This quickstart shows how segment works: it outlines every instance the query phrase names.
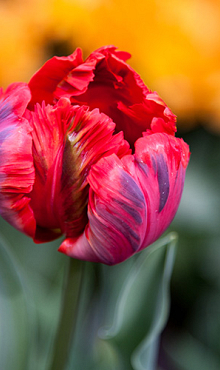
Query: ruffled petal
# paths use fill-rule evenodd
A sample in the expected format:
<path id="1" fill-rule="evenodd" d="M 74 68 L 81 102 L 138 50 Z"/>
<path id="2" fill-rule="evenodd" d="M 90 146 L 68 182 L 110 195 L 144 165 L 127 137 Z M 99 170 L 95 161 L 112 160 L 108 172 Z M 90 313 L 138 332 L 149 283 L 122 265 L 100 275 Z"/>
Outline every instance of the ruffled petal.
<path id="1" fill-rule="evenodd" d="M 149 135 L 145 134 L 143 138 L 138 139 L 135 145 L 135 152 L 133 166 L 129 160 L 128 162 L 126 157 L 122 160 L 124 165 L 139 183 L 143 191 L 147 205 L 148 219 L 146 233 L 145 237 L 140 249 L 144 248 L 155 241 L 167 228 L 170 224 L 174 217 L 178 208 L 181 198 L 185 177 L 185 173 L 188 163 L 190 154 L 188 145 L 181 139 L 176 138 L 170 135 L 158 133 Z"/>
<path id="2" fill-rule="evenodd" d="M 86 104 L 92 109 L 98 107 L 100 111 L 111 117 L 116 124 L 116 132 L 123 131 L 125 135 L 125 139 L 133 146 L 135 140 L 140 136 L 143 131 L 150 127 L 150 120 L 141 121 L 141 127 L 138 127 L 133 119 L 128 116 L 127 113 L 120 109 L 120 103 L 128 107 L 138 103 L 142 104 L 144 102 L 145 96 L 149 91 L 135 71 L 125 62 L 125 55 L 122 60 L 120 53 L 117 55 L 115 46 L 107 48 L 99 49 L 91 54 L 84 63 L 86 64 L 96 60 L 96 63 L 94 71 L 94 80 L 89 84 L 87 89 L 84 93 L 77 96 L 72 95 L 71 101 L 75 104 Z M 63 91 L 62 95 L 67 93 Z"/>
<path id="3" fill-rule="evenodd" d="M 33 147 L 33 158 L 36 176 L 35 180 L 34 187 L 31 193 L 31 206 L 34 211 L 35 217 L 37 222 L 37 226 L 46 229 L 55 229 L 59 228 L 59 217 L 54 211 L 54 196 L 56 180 L 59 175 L 57 172 L 57 164 L 62 156 L 64 136 L 65 136 L 65 132 L 74 113 L 74 109 L 70 104 L 69 100 L 64 98 L 60 100 L 56 106 L 46 105 L 43 102 L 42 106 L 36 104 L 33 111 L 26 111 L 25 117 L 27 118 L 32 129 Z M 46 235 L 45 231 L 42 233 L 35 232 L 40 235 Z M 35 241 L 40 241 L 38 237 Z"/>
<path id="4" fill-rule="evenodd" d="M 101 262 L 109 265 L 119 263 L 134 254 L 139 248 L 145 235 L 146 223 L 146 206 L 144 196 L 140 187 L 123 167 L 121 160 L 114 154 L 108 157 L 103 158 L 92 168 L 88 177 L 91 188 L 89 194 L 88 215 L 89 223 L 83 235 L 78 238 L 66 238 L 58 250 L 72 257 L 95 262 Z"/>
<path id="5" fill-rule="evenodd" d="M 12 83 L 12 84 L 8 86 L 4 93 L 2 89 L 0 89 L 0 119 L 1 121 L 7 118 L 8 119 L 10 115 L 11 114 L 15 115 L 22 116 L 27 106 L 27 105 L 31 98 L 31 94 L 29 89 L 26 83 Z"/>
<path id="6" fill-rule="evenodd" d="M 189 150 L 187 145 L 181 140 L 169 135 L 160 133 L 145 136 L 139 139 L 135 145 L 136 150 L 134 155 L 127 155 L 120 160 L 114 155 L 102 159 L 91 169 L 88 179 L 91 187 L 89 196 L 88 213 L 88 224 L 83 234 L 78 238 L 66 238 L 58 250 L 72 257 L 111 265 L 121 262 L 135 253 L 146 247 L 158 238 L 170 224 L 178 208 L 183 188 L 186 167 L 189 159 Z"/>
<path id="7" fill-rule="evenodd" d="M 53 233 L 58 230 L 67 235 L 75 236 L 80 234 L 87 223 L 87 217 L 86 210 L 88 199 L 88 185 L 87 176 L 92 165 L 98 161 L 101 157 L 116 153 L 119 158 L 131 152 L 130 151 L 129 144 L 124 140 L 122 132 L 113 136 L 115 125 L 111 119 L 102 113 L 97 109 L 92 111 L 87 107 L 72 106 L 68 98 L 61 98 L 55 106 L 47 105 L 35 105 L 35 112 L 28 112 L 26 115 L 33 129 L 33 155 L 36 173 L 36 178 L 33 190 L 31 194 L 31 206 L 34 212 L 39 230 L 37 229 L 35 241 L 41 242 L 47 227 Z"/>
<path id="8" fill-rule="evenodd" d="M 32 99 L 29 108 L 33 109 L 33 105 L 37 102 L 41 103 L 44 99 L 48 103 L 52 104 L 62 97 L 70 98 L 73 104 L 85 105 L 89 106 L 91 110 L 97 108 L 102 112 L 111 117 L 116 124 L 116 132 L 124 131 L 125 138 L 132 147 L 135 141 L 141 136 L 143 131 L 150 129 L 154 132 L 165 132 L 174 135 L 176 129 L 175 125 L 176 119 L 164 102 L 159 97 L 156 93 L 152 93 L 145 85 L 141 78 L 126 62 L 130 54 L 122 51 L 118 51 L 116 47 L 111 45 L 95 50 L 83 63 L 81 50 L 77 49 L 73 54 L 68 57 L 59 58 L 55 57 L 48 61 L 32 78 L 29 84 L 32 94 Z M 155 122 L 155 117 L 162 119 Z"/>
<path id="9" fill-rule="evenodd" d="M 82 233 L 87 223 L 87 209 L 89 185 L 88 184 L 88 176 L 91 166 L 102 158 L 115 153 L 119 158 L 131 152 L 129 145 L 124 139 L 123 133 L 114 134 L 115 125 L 111 119 L 97 109 L 89 112 L 88 107 L 82 106 L 76 113 L 72 126 L 68 131 L 65 141 L 61 166 L 61 176 L 59 182 L 60 186 L 57 190 L 56 196 L 59 201 L 57 204 L 57 210 L 59 210 L 61 227 L 66 236 L 76 237 Z"/>
<path id="10" fill-rule="evenodd" d="M 82 104 L 89 105 L 91 109 L 98 107 L 100 111 L 111 117 L 116 124 L 116 131 L 123 131 L 125 135 L 125 139 L 133 146 L 134 142 L 141 136 L 144 130 L 151 129 L 155 132 L 166 132 L 173 135 L 176 131 L 176 117 L 170 110 L 157 93 L 150 91 L 145 85 L 138 74 L 125 62 L 130 55 L 126 53 L 118 51 L 114 46 L 99 49 L 91 54 L 84 63 L 84 66 L 96 62 L 93 81 L 90 82 L 85 92 L 81 94 L 71 94 L 71 88 L 66 85 L 63 91 L 59 90 L 59 97 L 68 94 L 74 104 Z M 164 125 L 152 125 L 152 120 L 156 117 L 164 121 Z M 73 76 L 76 70 L 72 70 L 71 75 Z M 62 89 L 62 82 L 60 85 Z"/>
<path id="11" fill-rule="evenodd" d="M 26 84 L 13 84 L 8 87 L 4 94 L 1 89 L 0 112 L 0 213 L 2 217 L 19 230 L 33 237 L 35 230 L 35 221 L 32 210 L 30 206 L 30 199 L 29 195 L 33 187 L 35 176 L 32 153 L 32 143 L 31 128 L 28 123 L 28 121 L 19 115 L 23 113 L 30 98 L 30 92 Z"/>
<path id="12" fill-rule="evenodd" d="M 54 91 L 54 96 L 58 99 L 64 96 L 69 98 L 75 96 L 81 95 L 87 91 L 90 82 L 95 78 L 97 78 L 96 73 L 96 69 L 99 64 L 108 57 L 109 54 L 114 55 L 119 62 L 124 61 L 130 58 L 130 53 L 118 51 L 114 46 L 105 46 L 93 52 L 86 60 L 86 61 L 76 67 L 72 66 L 71 70 L 59 83 Z M 121 82 L 123 78 L 119 75 L 113 71 L 108 72 L 108 71 L 103 70 L 105 76 L 100 77 L 102 78 L 104 77 L 108 85 L 109 81 L 109 78 L 116 82 Z M 90 106 L 93 109 L 99 107 L 98 105 L 91 106 L 89 101 L 85 100 L 83 103 L 83 100 L 79 98 L 81 103 L 82 104 Z M 102 100 L 100 96 L 99 95 L 99 100 Z"/>
<path id="13" fill-rule="evenodd" d="M 77 48 L 74 53 L 67 57 L 54 57 L 47 61 L 33 76 L 29 82 L 29 87 L 31 91 L 32 97 L 31 101 L 28 107 L 29 109 L 33 109 L 36 103 L 41 103 L 44 101 L 48 104 L 52 104 L 54 101 L 54 97 L 53 93 L 60 82 L 64 80 L 72 69 L 76 68 L 83 63 L 82 56 L 82 52 L 80 48 Z M 81 79 L 82 75 L 79 75 L 78 80 L 76 77 L 75 86 L 75 91 L 83 91 L 85 87 L 92 78 L 92 74 L 89 70 L 88 75 L 88 83 L 86 80 L 83 85 Z M 79 69 L 76 70 L 79 72 Z"/>

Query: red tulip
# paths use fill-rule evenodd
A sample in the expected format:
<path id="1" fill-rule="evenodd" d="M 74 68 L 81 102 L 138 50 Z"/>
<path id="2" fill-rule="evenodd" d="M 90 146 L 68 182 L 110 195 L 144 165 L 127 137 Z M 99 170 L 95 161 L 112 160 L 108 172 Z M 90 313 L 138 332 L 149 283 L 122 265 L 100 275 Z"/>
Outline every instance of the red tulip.
<path id="1" fill-rule="evenodd" d="M 14 226 L 33 238 L 37 243 L 52 240 L 64 233 L 65 239 L 58 250 L 75 258 L 109 264 L 119 263 L 152 243 L 164 232 L 171 222 L 178 208 L 183 188 L 185 173 L 189 158 L 189 147 L 182 139 L 175 138 L 175 116 L 157 94 L 149 91 L 135 71 L 124 62 L 130 55 L 111 46 L 99 49 L 93 53 L 83 63 L 81 50 L 77 49 L 70 57 L 55 57 L 48 61 L 32 78 L 28 87 L 24 84 L 18 84 L 4 92 L 6 97 L 0 104 L 0 211 L 2 216 Z M 7 111 L 7 98 L 10 103 Z"/>

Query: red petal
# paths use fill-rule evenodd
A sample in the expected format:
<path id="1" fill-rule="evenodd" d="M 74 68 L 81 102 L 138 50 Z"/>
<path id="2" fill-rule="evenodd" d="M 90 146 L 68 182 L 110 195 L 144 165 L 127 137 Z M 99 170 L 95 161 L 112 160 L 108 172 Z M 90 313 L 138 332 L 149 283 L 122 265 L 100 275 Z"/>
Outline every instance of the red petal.
<path id="1" fill-rule="evenodd" d="M 137 251 L 143 240 L 146 223 L 146 206 L 144 196 L 139 186 L 127 172 L 123 168 L 121 161 L 113 154 L 109 157 L 103 158 L 91 169 L 89 176 L 89 181 L 91 186 L 89 198 L 88 213 L 89 223 L 83 235 L 79 239 L 67 238 L 58 250 L 72 257 L 97 262 L 101 262 L 109 265 L 118 263 L 129 257 Z"/>
<path id="2" fill-rule="evenodd" d="M 123 133 L 114 134 L 113 136 L 115 125 L 110 118 L 96 110 L 90 112 L 87 107 L 80 107 L 72 106 L 67 98 L 61 98 L 55 106 L 45 105 L 42 106 L 36 105 L 34 112 L 27 113 L 27 116 L 33 128 L 33 154 L 36 173 L 36 178 L 33 190 L 31 194 L 31 204 L 39 227 L 51 229 L 60 229 L 67 235 L 75 236 L 82 232 L 87 222 L 86 208 L 88 199 L 88 184 L 87 177 L 91 166 L 95 163 L 102 157 L 115 153 L 120 157 L 130 152 L 129 145 L 123 138 Z M 40 242 L 41 238 L 36 236 L 36 240 Z"/>
<path id="3" fill-rule="evenodd" d="M 34 111 L 26 111 L 26 116 L 33 130 L 32 132 L 33 142 L 33 157 L 36 174 L 35 182 L 33 190 L 31 194 L 31 205 L 34 211 L 37 223 L 38 226 L 51 229 L 59 228 L 59 217 L 54 210 L 54 195 L 59 168 L 58 165 L 63 152 L 63 144 L 65 133 L 69 125 L 69 121 L 72 117 L 74 113 L 74 109 L 70 104 L 69 100 L 64 98 L 59 101 L 54 107 L 50 105 L 45 106 L 45 103 L 41 106 L 37 104 Z"/>
<path id="4" fill-rule="evenodd" d="M 113 45 L 106 45 L 108 46 L 104 46 L 97 49 L 92 53 L 91 54 L 88 58 L 89 59 L 94 57 L 97 58 L 97 54 L 99 53 L 102 55 L 106 55 L 110 54 L 114 55 L 119 59 L 124 61 L 124 62 L 130 59 L 131 55 L 130 53 L 122 51 L 117 50 L 117 48 Z"/>
<path id="5" fill-rule="evenodd" d="M 169 226 L 175 215 L 179 205 L 183 188 L 186 168 L 189 160 L 189 149 L 187 144 L 181 139 L 176 138 L 170 135 L 160 133 L 140 138 L 135 145 L 135 160 L 133 170 L 130 163 L 126 163 L 126 158 L 123 163 L 127 166 L 127 170 L 132 173 L 140 184 L 144 193 L 148 211 L 148 227 L 146 231 L 146 236 L 142 245 L 141 249 L 155 241 L 166 229 Z"/>
<path id="6" fill-rule="evenodd" d="M 134 142 L 145 129 L 150 128 L 150 122 L 146 121 L 142 122 L 141 129 L 138 128 L 135 121 L 134 121 L 118 108 L 119 103 L 129 106 L 138 103 L 143 103 L 145 94 L 148 90 L 141 81 L 140 77 L 135 73 L 133 69 L 126 64 L 123 59 L 119 59 L 115 51 L 110 48 L 100 52 L 100 49 L 92 53 L 90 57 L 86 60 L 85 64 L 93 62 L 96 60 L 96 65 L 94 71 L 94 80 L 89 84 L 85 93 L 77 96 L 72 95 L 72 102 L 76 104 L 86 104 L 92 109 L 98 107 L 100 111 L 111 117 L 116 124 L 116 131 L 123 131 L 127 140 L 133 145 Z"/>
<path id="7" fill-rule="evenodd" d="M 155 93 L 150 92 L 143 82 L 138 74 L 125 62 L 126 58 L 116 52 L 114 47 L 108 47 L 99 49 L 92 53 L 89 58 L 85 61 L 84 66 L 96 60 L 96 64 L 94 70 L 94 77 L 93 81 L 89 83 L 85 92 L 81 94 L 77 94 L 65 85 L 65 89 L 59 91 L 59 97 L 63 95 L 70 97 L 72 96 L 72 102 L 76 104 L 83 104 L 88 105 L 93 109 L 97 107 L 103 112 L 112 118 L 116 125 L 116 131 L 123 131 L 126 139 L 132 145 L 141 135 L 144 130 L 151 129 L 155 132 L 165 132 L 174 135 L 176 128 L 175 126 L 176 118 L 159 96 Z M 158 125 L 155 130 L 155 124 L 151 126 L 152 121 L 155 117 L 160 118 L 164 121 L 164 125 Z M 70 73 L 74 76 L 75 69 Z M 62 84 L 59 86 L 62 88 Z"/>
<path id="8" fill-rule="evenodd" d="M 2 111 L 3 110 L 7 112 L 7 116 L 9 115 L 10 111 L 14 114 L 20 116 L 22 116 L 27 106 L 27 105 L 31 98 L 31 94 L 27 84 L 23 83 L 14 83 L 10 85 L 9 85 L 5 92 L 1 91 L 0 96 L 1 101 L 0 102 L 1 108 L 0 116 Z M 1 115 L 0 119 L 2 119 Z"/>
<path id="9" fill-rule="evenodd" d="M 36 228 L 36 224 L 33 212 L 30 206 L 30 198 L 21 193 L 21 194 L 12 193 L 4 194 L 0 191 L 0 213 L 3 218 L 14 227 L 25 234 L 33 238 L 34 238 Z"/>
<path id="10" fill-rule="evenodd" d="M 187 145 L 181 140 L 166 134 L 154 134 L 137 140 L 135 156 L 127 155 L 120 160 L 114 155 L 102 159 L 91 169 L 88 179 L 91 187 L 90 192 L 88 210 L 88 217 L 89 221 L 85 231 L 79 238 L 68 238 L 61 244 L 59 251 L 75 258 L 108 264 L 115 264 L 124 260 L 153 242 L 164 232 L 171 222 L 178 208 L 182 192 L 186 168 L 189 158 L 189 150 Z"/>
<path id="11" fill-rule="evenodd" d="M 115 153 L 119 157 L 124 155 L 130 153 L 129 144 L 124 140 L 122 132 L 113 136 L 115 125 L 111 119 L 96 109 L 90 112 L 87 108 L 81 107 L 77 112 L 71 127 L 67 134 L 63 154 L 60 187 L 56 197 L 59 199 L 59 204 L 57 204 L 57 212 L 59 209 L 61 227 L 64 233 L 68 236 L 75 237 L 82 233 L 87 222 L 87 217 L 86 210 L 88 199 L 88 190 L 89 190 L 87 177 L 89 173 L 91 166 L 97 162 L 101 158 Z"/>
<path id="12" fill-rule="evenodd" d="M 44 101 L 48 104 L 52 104 L 54 99 L 53 94 L 57 86 L 68 74 L 71 70 L 75 68 L 79 65 L 83 63 L 82 56 L 82 52 L 80 48 L 77 48 L 74 53 L 67 57 L 54 57 L 46 62 L 41 69 L 38 70 L 31 79 L 29 83 L 29 87 L 31 91 L 32 97 L 29 107 L 31 110 L 37 102 L 40 103 Z"/>
<path id="13" fill-rule="evenodd" d="M 142 132 L 150 129 L 154 132 L 166 132 L 173 135 L 176 131 L 175 124 L 175 117 L 166 105 L 159 97 L 156 93 L 150 92 L 143 82 L 138 74 L 125 62 L 130 56 L 130 54 L 118 50 L 113 46 L 107 46 L 96 50 L 83 62 L 80 48 L 78 49 L 70 56 L 61 58 L 55 57 L 48 61 L 33 77 L 29 83 L 29 86 L 32 92 L 32 100 L 29 107 L 33 108 L 33 104 L 44 100 L 48 103 L 52 104 L 61 97 L 70 97 L 73 104 L 87 105 L 92 109 L 98 108 L 112 119 L 116 124 L 116 132 L 123 131 L 125 135 L 125 139 L 133 146 L 134 142 L 141 136 Z M 156 121 L 155 118 L 162 118 Z"/>
<path id="14" fill-rule="evenodd" d="M 0 197 L 0 212 L 2 216 L 6 220 L 19 230 L 33 237 L 35 230 L 35 220 L 29 204 L 30 200 L 29 194 L 33 187 L 35 176 L 32 154 L 32 144 L 31 129 L 26 119 L 16 115 L 23 112 L 30 97 L 30 93 L 26 84 L 12 84 L 1 97 L 0 108 Z"/>

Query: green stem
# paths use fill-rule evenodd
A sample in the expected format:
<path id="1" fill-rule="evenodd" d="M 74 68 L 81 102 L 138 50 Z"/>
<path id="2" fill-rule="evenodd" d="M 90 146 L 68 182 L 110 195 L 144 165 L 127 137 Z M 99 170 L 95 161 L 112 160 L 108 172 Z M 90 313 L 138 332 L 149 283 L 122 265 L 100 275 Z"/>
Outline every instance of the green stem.
<path id="1" fill-rule="evenodd" d="M 77 315 L 79 300 L 82 278 L 83 262 L 72 258 L 70 258 L 69 263 L 69 267 L 66 281 L 64 289 L 63 301 L 62 303 L 60 320 L 55 340 L 53 351 L 53 356 L 51 365 L 50 370 L 65 370 L 66 366 L 68 362 L 69 350 L 72 342 L 77 320 Z"/>

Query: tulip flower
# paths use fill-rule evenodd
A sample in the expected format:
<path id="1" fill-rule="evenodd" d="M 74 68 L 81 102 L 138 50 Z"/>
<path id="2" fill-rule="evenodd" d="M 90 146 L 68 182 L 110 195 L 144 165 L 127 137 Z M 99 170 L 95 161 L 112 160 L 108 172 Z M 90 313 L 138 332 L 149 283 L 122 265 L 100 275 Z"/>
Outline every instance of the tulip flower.
<path id="1" fill-rule="evenodd" d="M 176 117 L 158 95 L 147 88 L 139 76 L 126 62 L 130 55 L 110 45 L 96 50 L 84 62 L 79 48 L 69 57 L 53 57 L 32 77 L 28 85 L 18 84 L 10 86 L 2 96 L 0 106 L 0 149 L 1 153 L 0 172 L 0 213 L 8 222 L 40 243 L 52 240 L 64 234 L 65 238 L 58 250 L 74 258 L 112 265 L 123 261 L 155 241 L 168 227 L 177 211 L 183 189 L 185 174 L 189 158 L 189 147 L 183 140 L 175 137 L 176 125 Z"/>

